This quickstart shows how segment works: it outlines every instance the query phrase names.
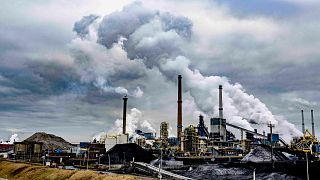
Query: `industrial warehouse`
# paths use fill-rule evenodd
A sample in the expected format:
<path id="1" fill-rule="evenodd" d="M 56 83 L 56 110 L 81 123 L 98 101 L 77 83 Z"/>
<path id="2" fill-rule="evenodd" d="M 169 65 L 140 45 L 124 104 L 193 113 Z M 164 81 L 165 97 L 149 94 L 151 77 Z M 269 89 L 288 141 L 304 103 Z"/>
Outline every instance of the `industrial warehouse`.
<path id="1" fill-rule="evenodd" d="M 265 171 L 277 169 L 278 171 L 297 176 L 304 174 L 304 168 L 309 161 L 308 167 L 310 170 L 310 176 L 315 176 L 315 170 L 320 167 L 320 147 L 315 135 L 313 109 L 311 113 L 312 132 L 305 129 L 304 110 L 301 111 L 302 117 L 302 131 L 305 135 L 296 138 L 291 142 L 285 142 L 279 134 L 273 133 L 274 126 L 271 122 L 266 125 L 271 130 L 268 132 L 258 132 L 257 129 L 251 130 L 246 129 L 227 122 L 223 115 L 223 88 L 221 84 L 218 88 L 219 90 L 219 116 L 208 119 L 204 119 L 203 115 L 199 114 L 198 125 L 189 125 L 183 128 L 183 119 L 182 108 L 183 104 L 182 91 L 182 76 L 178 75 L 177 125 L 177 137 L 169 137 L 169 124 L 174 122 L 161 122 L 159 128 L 161 134 L 157 137 L 155 133 L 149 132 L 144 132 L 138 129 L 135 130 L 136 138 L 126 132 L 128 96 L 123 96 L 123 110 L 122 133 L 117 135 L 107 135 L 101 138 L 99 141 L 95 139 L 91 142 L 81 142 L 78 144 L 72 144 L 66 141 L 62 138 L 51 134 L 41 133 L 36 133 L 22 142 L 14 142 L 14 145 L 0 144 L 1 156 L 4 158 L 19 161 L 40 163 L 46 166 L 55 167 L 70 167 L 78 169 L 95 169 L 119 172 L 119 171 L 128 173 L 132 172 L 141 173 L 150 176 L 183 179 L 188 179 L 188 174 L 171 173 L 177 170 L 194 167 L 205 164 L 223 164 L 227 167 L 238 167 L 247 168 L 255 167 L 254 171 Z M 227 129 L 230 127 L 236 129 L 240 132 L 240 139 L 237 139 L 235 135 Z M 206 127 L 205 121 L 209 121 L 210 127 Z"/>

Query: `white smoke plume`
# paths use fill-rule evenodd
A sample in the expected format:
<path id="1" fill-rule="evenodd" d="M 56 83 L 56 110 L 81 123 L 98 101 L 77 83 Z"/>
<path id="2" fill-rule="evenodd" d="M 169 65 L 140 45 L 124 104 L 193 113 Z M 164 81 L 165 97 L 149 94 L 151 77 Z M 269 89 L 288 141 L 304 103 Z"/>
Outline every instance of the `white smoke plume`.
<path id="1" fill-rule="evenodd" d="M 0 143 L 3 144 L 13 144 L 15 142 L 19 141 L 19 139 L 18 134 L 14 134 L 10 137 L 9 141 L 3 141 L 3 139 L 0 140 Z"/>
<path id="2" fill-rule="evenodd" d="M 109 93 L 132 96 L 135 97 L 142 97 L 143 93 L 142 89 L 138 86 L 135 87 L 135 89 L 128 89 L 122 86 L 114 86 L 112 83 L 114 79 L 118 79 L 122 77 L 128 77 L 137 78 L 144 75 L 144 70 L 141 66 L 141 62 L 128 61 L 126 52 L 122 48 L 122 39 L 115 45 L 111 49 L 107 49 L 103 46 L 95 42 L 97 40 L 95 27 L 90 27 L 89 33 L 88 35 L 82 34 L 87 31 L 82 32 L 81 36 L 73 40 L 68 46 L 73 57 L 74 61 L 74 67 L 75 71 L 80 77 L 81 82 L 85 84 L 91 84 L 105 93 Z"/>
<path id="3" fill-rule="evenodd" d="M 91 141 L 94 141 L 95 140 L 99 142 L 104 142 L 107 135 L 107 133 L 105 132 L 101 132 L 93 136 Z"/>
<path id="4" fill-rule="evenodd" d="M 137 108 L 133 108 L 129 111 L 131 112 L 127 114 L 126 123 L 126 132 L 129 133 L 130 136 L 134 134 L 137 129 L 141 130 L 144 132 L 152 132 L 152 133 L 156 132 L 155 130 L 148 121 L 143 119 L 143 113 L 139 110 Z M 115 134 L 115 135 L 123 133 L 122 132 L 122 127 L 123 122 L 122 119 L 117 119 L 114 124 L 110 131 L 109 130 L 108 134 Z"/>
<path id="5" fill-rule="evenodd" d="M 192 68 L 192 60 L 185 55 L 184 45 L 189 43 L 192 39 L 192 22 L 187 18 L 149 10 L 144 8 L 140 3 L 134 3 L 123 8 L 123 10 L 106 16 L 92 29 L 96 34 L 97 40 L 93 42 L 93 40 L 80 38 L 74 41 L 72 45 L 76 52 L 75 56 L 79 68 L 80 74 L 83 74 L 83 81 L 88 82 L 97 82 L 97 77 L 104 77 L 100 86 L 104 86 L 109 83 L 107 78 L 111 79 L 124 72 L 129 73 L 128 77 L 135 78 L 146 76 L 145 71 L 149 68 L 154 68 L 158 69 L 160 73 L 170 81 L 175 82 L 178 74 L 183 75 L 184 91 L 190 93 L 193 99 L 198 111 L 203 112 L 207 117 L 217 116 L 218 104 L 218 86 L 223 84 L 223 91 L 224 115 L 228 122 L 252 130 L 253 128 L 249 122 L 241 117 L 246 117 L 256 124 L 259 131 L 267 131 L 267 124 L 271 122 L 276 126 L 275 130 L 286 140 L 301 134 L 293 125 L 283 118 L 273 115 L 271 111 L 257 98 L 247 93 L 243 87 L 238 83 L 232 84 L 227 77 L 213 76 L 203 76 L 199 69 Z M 134 108 L 128 116 L 127 131 L 132 134 L 136 128 L 142 128 L 141 113 L 139 110 Z M 115 126 L 112 131 L 117 133 L 121 132 L 122 126 L 122 120 L 116 119 Z M 144 93 L 139 92 L 140 87 L 137 86 L 137 97 Z M 86 68 L 81 68 L 81 64 Z M 110 68 L 107 72 L 106 68 Z"/>

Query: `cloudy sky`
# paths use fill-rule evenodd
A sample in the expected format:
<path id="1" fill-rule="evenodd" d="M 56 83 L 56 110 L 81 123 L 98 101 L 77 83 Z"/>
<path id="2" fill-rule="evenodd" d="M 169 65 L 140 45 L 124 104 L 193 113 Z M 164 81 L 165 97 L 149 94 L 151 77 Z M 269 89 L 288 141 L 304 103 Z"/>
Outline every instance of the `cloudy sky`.
<path id="1" fill-rule="evenodd" d="M 249 1 L 227 0 L 195 1 L 131 1 L 127 0 L 109 1 L 69 0 L 41 1 L 37 0 L 17 1 L 1 0 L 0 5 L 0 139 L 7 140 L 16 132 L 22 139 L 38 131 L 53 133 L 73 142 L 86 141 L 99 132 L 118 132 L 121 124 L 123 95 L 128 94 L 129 118 L 129 131 L 139 128 L 148 131 L 158 131 L 160 121 L 169 121 L 172 136 L 176 131 L 176 107 L 177 75 L 182 73 L 184 92 L 184 126 L 191 124 L 197 125 L 199 113 L 204 114 L 208 124 L 210 117 L 217 116 L 217 89 L 219 84 L 223 84 L 225 113 L 228 122 L 251 129 L 256 128 L 267 131 L 267 122 L 276 123 L 276 129 L 286 140 L 301 134 L 301 109 L 305 110 L 306 129 L 311 129 L 310 110 L 314 108 L 316 132 L 318 138 L 320 133 L 319 93 L 320 85 L 320 35 L 319 30 L 320 2 L 316 0 L 257 0 Z"/>

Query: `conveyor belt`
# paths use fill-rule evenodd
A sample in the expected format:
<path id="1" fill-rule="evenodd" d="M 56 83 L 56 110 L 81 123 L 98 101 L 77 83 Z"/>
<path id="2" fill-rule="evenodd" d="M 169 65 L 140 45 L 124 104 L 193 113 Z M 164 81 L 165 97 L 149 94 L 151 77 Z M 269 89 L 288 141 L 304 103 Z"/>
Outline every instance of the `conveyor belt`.
<path id="1" fill-rule="evenodd" d="M 257 133 L 253 131 L 240 127 L 229 123 L 226 123 L 226 125 L 234 128 L 239 129 L 243 131 L 251 133 L 257 136 L 264 137 L 262 138 L 266 138 L 268 137 L 262 134 L 258 133 Z"/>

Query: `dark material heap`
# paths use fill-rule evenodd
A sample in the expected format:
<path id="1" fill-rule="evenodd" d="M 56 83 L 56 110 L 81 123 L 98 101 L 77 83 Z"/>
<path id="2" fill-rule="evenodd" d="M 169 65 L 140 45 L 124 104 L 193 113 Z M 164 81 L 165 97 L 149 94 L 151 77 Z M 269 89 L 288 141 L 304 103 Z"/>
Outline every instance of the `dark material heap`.
<path id="1" fill-rule="evenodd" d="M 108 151 L 107 150 L 106 154 L 101 157 L 100 162 L 103 164 L 108 164 L 109 162 L 109 156 L 110 158 L 110 163 L 113 164 L 122 164 L 128 162 L 133 161 L 133 157 L 135 161 L 148 163 L 155 159 L 156 159 L 156 157 L 152 155 L 152 153 L 144 149 L 138 145 L 134 143 L 130 143 L 128 144 L 118 144 L 116 145 Z"/>
<path id="2" fill-rule="evenodd" d="M 25 143 L 37 142 L 38 143 L 43 143 L 43 149 L 51 149 L 55 150 L 56 149 L 67 150 L 73 147 L 71 143 L 68 142 L 62 138 L 58 136 L 52 134 L 48 134 L 43 132 L 37 132 L 28 138 L 23 141 Z"/>

